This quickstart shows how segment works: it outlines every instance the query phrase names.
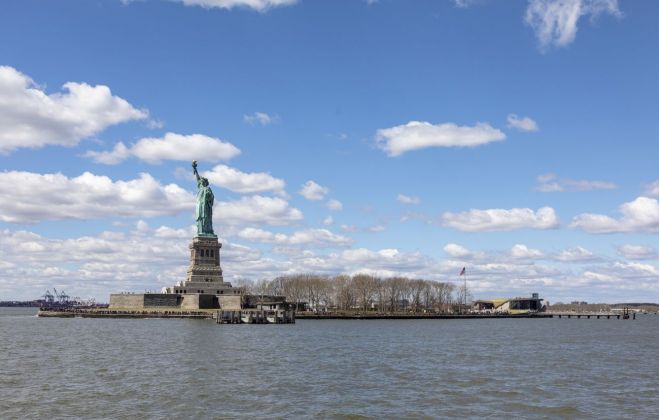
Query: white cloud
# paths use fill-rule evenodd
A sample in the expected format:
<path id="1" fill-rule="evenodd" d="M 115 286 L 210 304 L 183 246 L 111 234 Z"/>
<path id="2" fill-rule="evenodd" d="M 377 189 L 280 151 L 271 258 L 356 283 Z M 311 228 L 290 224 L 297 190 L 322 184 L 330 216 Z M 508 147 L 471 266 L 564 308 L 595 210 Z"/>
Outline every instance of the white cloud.
<path id="1" fill-rule="evenodd" d="M 647 292 L 654 289 L 659 279 L 659 269 L 654 265 L 635 262 L 623 262 L 618 261 L 598 267 L 594 267 L 584 272 L 582 276 L 583 285 L 592 286 L 602 285 L 607 288 L 617 289 L 617 295 L 622 291 L 632 289 L 636 289 L 639 297 L 635 299 L 646 301 Z M 619 300 L 618 295 L 614 299 Z"/>
<path id="2" fill-rule="evenodd" d="M 188 6 L 200 6 L 204 8 L 216 8 L 227 9 L 229 10 L 235 8 L 248 8 L 260 12 L 265 12 L 271 8 L 291 5 L 295 4 L 299 0 L 177 0 Z"/>
<path id="3" fill-rule="evenodd" d="M 576 216 L 571 223 L 571 227 L 591 233 L 645 232 L 650 233 L 659 233 L 659 203 L 657 199 L 645 197 L 638 197 L 634 201 L 622 204 L 619 209 L 623 217 L 617 220 L 605 215 L 586 213 Z"/>
<path id="4" fill-rule="evenodd" d="M 581 17 L 590 15 L 592 20 L 602 14 L 608 14 L 618 17 L 622 16 L 618 6 L 618 0 L 530 0 L 525 17 L 525 22 L 533 28 L 539 41 L 541 49 L 545 50 L 550 47 L 563 47 L 573 42 L 576 36 L 578 22 Z"/>
<path id="5" fill-rule="evenodd" d="M 310 180 L 303 184 L 299 192 L 299 194 L 309 200 L 316 201 L 324 199 L 326 195 L 329 191 L 329 189 L 318 184 L 312 180 Z"/>
<path id="6" fill-rule="evenodd" d="M 340 227 L 344 232 L 355 232 L 358 230 L 356 226 L 347 224 L 341 224 Z"/>
<path id="7" fill-rule="evenodd" d="M 376 233 L 382 232 L 386 230 L 385 226 L 380 224 L 378 225 L 370 226 L 368 229 L 369 232 Z"/>
<path id="8" fill-rule="evenodd" d="M 617 185 L 613 182 L 593 180 L 575 180 L 567 178 L 560 178 L 554 174 L 545 174 L 537 177 L 538 184 L 536 187 L 536 191 L 547 192 L 583 191 L 584 191 L 617 189 Z"/>
<path id="9" fill-rule="evenodd" d="M 260 125 L 264 126 L 272 124 L 279 120 L 279 116 L 272 116 L 266 113 L 260 112 L 255 112 L 254 114 L 248 115 L 244 115 L 243 120 L 247 123 L 251 125 Z"/>
<path id="10" fill-rule="evenodd" d="M 238 193 L 257 193 L 269 191 L 279 194 L 284 194 L 285 183 L 282 179 L 276 178 L 268 173 L 259 172 L 247 173 L 238 170 L 224 165 L 217 165 L 210 171 L 203 172 L 203 176 L 207 177 L 211 184 L 219 186 Z"/>
<path id="11" fill-rule="evenodd" d="M 454 3 L 456 7 L 461 8 L 467 8 L 474 4 L 477 0 L 454 0 Z"/>
<path id="12" fill-rule="evenodd" d="M 130 148 L 127 148 L 123 142 L 118 142 L 114 147 L 112 151 L 107 152 L 87 151 L 84 155 L 85 157 L 92 158 L 95 162 L 110 165 L 114 165 L 119 163 L 129 158 L 131 154 Z"/>
<path id="13" fill-rule="evenodd" d="M 579 262 L 592 261 L 598 259 L 592 252 L 582 247 L 578 246 L 573 248 L 562 250 L 556 257 L 557 260 L 565 262 Z"/>
<path id="14" fill-rule="evenodd" d="M 497 209 L 485 209 L 487 210 L 473 209 L 459 213 L 455 213 L 447 212 L 442 215 L 442 221 L 445 226 L 464 231 L 471 232 L 506 231 L 518 229 L 553 229 L 559 227 L 559 221 L 553 208 L 548 207 L 544 207 L 534 211 L 529 208 Z"/>
<path id="15" fill-rule="evenodd" d="M 161 234 L 165 232 L 177 232 L 183 230 L 163 226 L 155 230 L 156 234 L 105 232 L 92 236 L 75 237 L 68 239 L 51 239 L 26 231 L 0 230 L 0 255 L 10 263 L 0 265 L 0 294 L 23 299 L 32 299 L 54 286 L 71 294 L 83 297 L 94 296 L 106 303 L 110 292 L 156 290 L 164 286 L 171 286 L 185 277 L 189 255 L 188 245 L 192 235 L 188 229 L 187 236 Z M 228 281 L 238 272 L 249 273 L 249 269 L 243 270 L 238 267 L 249 267 L 262 261 L 262 257 L 258 251 L 223 240 L 222 265 L 228 272 L 225 277 Z"/>
<path id="16" fill-rule="evenodd" d="M 322 223 L 325 225 L 332 225 L 334 222 L 334 220 L 332 216 L 330 215 L 325 218 Z"/>
<path id="17" fill-rule="evenodd" d="M 273 255 L 222 238 L 222 263 L 226 281 L 233 281 L 242 278 L 274 278 L 281 275 L 301 273 L 334 274 L 368 273 L 383 276 L 403 276 L 453 282 L 468 257 L 468 286 L 477 298 L 523 295 L 537 291 L 544 297 L 553 301 L 582 295 L 588 299 L 609 300 L 656 299 L 659 294 L 659 271 L 655 265 L 622 261 L 611 263 L 605 260 L 593 260 L 584 271 L 575 273 L 579 266 L 543 265 L 531 260 L 512 258 L 508 250 L 474 257 L 469 256 L 446 260 L 431 258 L 421 253 L 392 248 L 376 249 L 358 248 L 326 253 L 310 250 L 304 245 L 273 244 Z M 162 226 L 154 230 L 147 228 L 147 232 L 105 232 L 91 236 L 54 239 L 23 231 L 0 230 L 0 295 L 21 299 L 32 299 L 54 286 L 75 295 L 86 297 L 92 295 L 106 302 L 110 292 L 156 290 L 184 279 L 189 259 L 188 245 L 192 236 L 193 226 L 178 228 Z M 289 234 L 285 241 L 303 243 L 316 240 L 324 235 L 306 237 Z M 320 248 L 334 248 L 320 244 Z M 271 237 L 267 231 L 262 237 Z"/>
<path id="18" fill-rule="evenodd" d="M 254 242 L 269 243 L 273 244 L 298 246 L 303 245 L 330 246 L 349 246 L 354 242 L 350 238 L 340 235 L 335 234 L 326 229 L 309 229 L 297 231 L 290 235 L 279 233 L 274 233 L 260 229 L 249 227 L 242 230 L 238 233 L 238 237 Z"/>
<path id="19" fill-rule="evenodd" d="M 160 129 L 164 127 L 165 125 L 165 123 L 163 121 L 154 119 L 149 119 L 146 124 L 147 126 L 147 128 L 155 130 L 156 129 Z"/>
<path id="20" fill-rule="evenodd" d="M 643 264 L 635 262 L 615 262 L 613 265 L 614 272 L 626 272 L 626 274 L 638 278 L 648 278 L 656 280 L 659 276 L 659 270 L 656 266 L 649 264 Z"/>
<path id="21" fill-rule="evenodd" d="M 149 174 L 143 173 L 137 179 L 126 181 L 114 181 L 105 176 L 100 176 L 87 172 L 77 177 L 70 178 L 62 174 L 40 174 L 25 172 L 12 171 L 0 173 L 0 221 L 16 223 L 27 223 L 61 219 L 92 219 L 110 217 L 149 217 L 171 215 L 193 210 L 195 199 L 192 194 L 175 184 L 162 185 Z M 287 201 L 279 197 L 266 197 L 255 195 L 242 198 L 236 201 L 216 201 L 214 208 L 215 222 L 232 225 L 249 223 L 279 225 L 303 219 L 302 212 L 289 206 Z"/>
<path id="22" fill-rule="evenodd" d="M 28 76 L 9 66 L 0 66 L 0 153 L 8 153 L 19 148 L 38 148 L 48 145 L 75 146 L 83 139 L 94 136 L 110 126 L 133 120 L 145 119 L 148 115 L 148 111 L 137 109 L 125 100 L 113 95 L 109 87 L 102 85 L 91 86 L 84 83 L 68 82 L 63 85 L 64 92 L 54 93 L 49 95 Z"/>
<path id="23" fill-rule="evenodd" d="M 466 248 L 460 245 L 452 243 L 448 243 L 450 244 L 445 245 L 443 249 L 446 254 L 450 257 L 455 258 L 460 258 L 467 259 L 473 256 L 472 252 Z"/>
<path id="24" fill-rule="evenodd" d="M 659 197 L 659 180 L 657 180 L 652 183 L 648 185 L 647 185 L 645 193 L 646 196 L 653 197 Z"/>
<path id="25" fill-rule="evenodd" d="M 194 196 L 175 184 L 162 185 L 149 174 L 143 173 L 136 179 L 125 181 L 114 181 L 108 177 L 96 175 L 86 172 L 77 177 L 70 178 L 60 173 L 52 174 L 44 174 L 16 171 L 0 172 L 0 221 L 16 223 L 27 223 L 59 219 L 90 219 L 119 216 L 149 217 L 175 214 L 193 209 Z"/>
<path id="26" fill-rule="evenodd" d="M 645 259 L 655 259 L 659 258 L 659 254 L 657 253 L 657 249 L 651 246 L 643 245 L 623 245 L 618 248 L 618 254 L 628 259 L 638 260 Z"/>
<path id="27" fill-rule="evenodd" d="M 197 229 L 195 225 L 191 225 L 186 228 L 181 228 L 177 229 L 166 226 L 163 225 L 156 229 L 152 229 L 146 221 L 140 219 L 135 225 L 135 230 L 130 233 L 141 235 L 149 235 L 154 237 L 172 239 L 188 239 L 196 235 Z"/>
<path id="28" fill-rule="evenodd" d="M 326 205 L 329 210 L 335 211 L 339 211 L 343 209 L 343 204 L 339 201 L 335 199 L 332 199 L 328 201 Z"/>
<path id="29" fill-rule="evenodd" d="M 140 233 L 145 233 L 149 231 L 149 228 L 148 223 L 142 220 L 139 220 L 136 224 L 136 231 Z"/>
<path id="30" fill-rule="evenodd" d="M 520 118 L 515 114 L 509 114 L 507 118 L 508 127 L 515 128 L 521 131 L 532 132 L 540 130 L 537 124 L 533 119 L 527 117 Z"/>
<path id="31" fill-rule="evenodd" d="M 125 146 L 122 142 L 117 143 L 111 152 L 103 152 L 89 151 L 84 155 L 99 163 L 110 164 L 116 164 L 132 156 L 152 164 L 157 164 L 164 160 L 189 161 L 202 159 L 213 162 L 221 160 L 228 160 L 240 154 L 240 150 L 232 144 L 219 139 L 200 134 L 184 135 L 168 132 L 161 138 L 142 138 L 130 147 Z"/>
<path id="32" fill-rule="evenodd" d="M 244 197 L 237 201 L 221 202 L 216 202 L 214 208 L 213 214 L 215 223 L 221 223 L 233 225 L 256 223 L 258 224 L 279 225 L 285 225 L 303 218 L 302 212 L 296 208 L 292 208 L 286 200 L 278 197 L 267 197 L 255 195 L 254 196 Z"/>
<path id="33" fill-rule="evenodd" d="M 402 194 L 398 194 L 397 199 L 397 201 L 403 204 L 419 204 L 421 200 L 417 197 L 413 196 L 409 196 Z"/>
<path id="34" fill-rule="evenodd" d="M 520 259 L 533 259 L 542 258 L 544 255 L 542 251 L 535 249 L 529 248 L 525 245 L 521 244 L 515 244 L 511 249 L 510 253 L 513 258 Z"/>
<path id="35" fill-rule="evenodd" d="M 164 238 L 187 239 L 191 238 L 196 234 L 197 230 L 196 226 L 192 225 L 189 228 L 185 229 L 184 228 L 176 229 L 166 226 L 161 226 L 154 231 L 153 233 L 155 237 Z"/>
<path id="36" fill-rule="evenodd" d="M 384 129 L 378 129 L 376 135 L 377 145 L 390 156 L 398 156 L 409 151 L 432 147 L 474 147 L 497 141 L 504 140 L 507 136 L 500 130 L 492 127 L 486 123 L 478 123 L 474 126 L 459 126 L 453 123 L 447 123 L 434 125 L 427 122 L 411 121 L 406 124 Z"/>
<path id="37" fill-rule="evenodd" d="M 516 244 L 510 250 L 502 251 L 492 251 L 488 252 L 480 251 L 473 251 L 461 245 L 453 243 L 450 243 L 444 246 L 443 250 L 452 261 L 458 264 L 462 261 L 462 265 L 466 260 L 473 264 L 488 265 L 496 264 L 501 265 L 534 264 L 534 260 L 543 259 L 545 254 L 541 250 L 534 249 L 522 244 Z"/>

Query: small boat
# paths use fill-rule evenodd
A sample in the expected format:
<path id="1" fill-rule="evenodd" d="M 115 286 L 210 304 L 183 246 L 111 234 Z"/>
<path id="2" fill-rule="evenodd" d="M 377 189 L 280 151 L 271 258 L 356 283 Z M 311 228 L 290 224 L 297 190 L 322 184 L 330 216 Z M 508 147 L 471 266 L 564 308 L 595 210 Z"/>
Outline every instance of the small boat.
<path id="1" fill-rule="evenodd" d="M 245 324 L 250 324 L 254 322 L 254 321 L 253 317 L 251 313 L 243 313 L 245 314 L 241 314 L 241 322 Z"/>
<path id="2" fill-rule="evenodd" d="M 272 324 L 276 324 L 277 323 L 277 319 L 276 314 L 270 314 L 272 315 L 267 315 L 266 318 L 267 322 Z"/>

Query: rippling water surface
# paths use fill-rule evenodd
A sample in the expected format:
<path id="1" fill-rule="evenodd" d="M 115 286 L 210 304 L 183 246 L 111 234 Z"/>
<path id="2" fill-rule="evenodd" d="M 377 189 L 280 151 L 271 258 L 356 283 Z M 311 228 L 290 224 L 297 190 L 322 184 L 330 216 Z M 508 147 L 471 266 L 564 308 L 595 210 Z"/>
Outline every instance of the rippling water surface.
<path id="1" fill-rule="evenodd" d="M 296 325 L 217 325 L 210 321 L 197 320 L 37 319 L 32 309 L 0 308 L 0 418 L 226 418 L 263 416 L 339 418 L 500 417 L 658 418 L 659 406 L 659 316 L 640 316 L 637 320 L 553 319 L 338 321 L 299 320 Z"/>

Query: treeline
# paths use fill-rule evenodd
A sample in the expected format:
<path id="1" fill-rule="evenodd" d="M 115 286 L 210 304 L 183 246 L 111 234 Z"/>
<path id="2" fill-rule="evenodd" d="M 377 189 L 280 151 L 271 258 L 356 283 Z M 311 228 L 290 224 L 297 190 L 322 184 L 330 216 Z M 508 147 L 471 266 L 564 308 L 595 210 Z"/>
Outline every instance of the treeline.
<path id="1" fill-rule="evenodd" d="M 262 280 L 254 282 L 237 282 L 236 286 L 242 286 L 247 293 L 258 295 L 277 295 L 286 296 L 288 302 L 298 305 L 306 302 L 310 309 L 315 311 L 330 310 L 355 310 L 389 312 L 407 311 L 420 312 L 426 310 L 445 312 L 453 310 L 453 305 L 464 301 L 464 289 L 448 283 L 402 277 L 383 278 L 362 274 L 355 275 L 323 276 L 311 274 L 294 275 L 278 277 L 272 280 Z"/>

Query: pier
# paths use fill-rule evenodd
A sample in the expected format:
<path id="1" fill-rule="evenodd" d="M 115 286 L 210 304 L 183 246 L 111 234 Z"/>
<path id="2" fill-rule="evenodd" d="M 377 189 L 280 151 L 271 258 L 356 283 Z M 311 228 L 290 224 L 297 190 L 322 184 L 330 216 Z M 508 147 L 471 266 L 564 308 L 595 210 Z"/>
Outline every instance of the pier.
<path id="1" fill-rule="evenodd" d="M 330 319 L 343 319 L 366 320 L 389 319 L 397 320 L 406 319 L 499 319 L 522 318 L 541 319 L 552 318 L 553 314 L 539 313 L 509 314 L 502 313 L 490 314 L 434 314 L 412 313 L 296 313 L 297 319 L 311 319 L 315 320 Z"/>
<path id="2" fill-rule="evenodd" d="M 550 318 L 569 319 L 636 319 L 636 312 L 610 313 L 595 313 L 551 312 L 514 314 L 499 313 L 443 314 L 407 313 L 370 313 L 350 312 L 344 313 L 338 312 L 330 313 L 296 312 L 292 310 L 243 309 L 239 310 L 160 310 L 156 309 L 134 310 L 120 310 L 104 308 L 87 309 L 71 308 L 40 308 L 37 316 L 45 318 L 121 318 L 128 319 L 164 318 L 171 319 L 213 319 L 218 324 L 294 324 L 296 319 L 317 320 L 373 320 L 456 319 L 546 319 Z"/>
<path id="3" fill-rule="evenodd" d="M 636 319 L 636 311 L 632 310 L 628 307 L 624 307 L 622 311 L 610 312 L 551 312 L 559 318 L 567 317 L 568 319 L 574 317 L 578 319 L 584 318 L 589 319 L 592 317 L 599 319 L 603 318 L 610 319 Z"/>
<path id="4" fill-rule="evenodd" d="M 156 318 L 185 319 L 211 319 L 213 316 L 213 311 L 170 310 L 124 310 L 102 309 L 53 308 L 41 308 L 37 314 L 38 317 L 49 318 L 73 318 L 77 317 L 82 318 L 113 318 L 136 319 Z"/>
<path id="5" fill-rule="evenodd" d="M 270 310 L 248 309 L 241 309 L 243 310 L 224 311 L 218 310 L 213 316 L 217 324 L 294 324 L 296 317 L 295 311 L 291 310 Z"/>
<path id="6" fill-rule="evenodd" d="M 120 309 L 112 309 L 104 308 L 100 309 L 58 308 L 41 308 L 36 316 L 44 318 L 97 318 L 142 319 L 158 318 L 175 319 L 214 319 L 217 324 L 295 324 L 295 310 L 271 310 L 253 309 L 231 310 L 172 310 L 146 309 L 142 310 Z"/>
<path id="7" fill-rule="evenodd" d="M 598 313 L 554 313 L 552 315 L 558 318 L 571 318 L 582 319 L 580 318 L 589 319 L 593 318 L 596 319 L 636 319 L 636 313 L 629 314 L 611 313 L 604 313 L 606 314 Z"/>

